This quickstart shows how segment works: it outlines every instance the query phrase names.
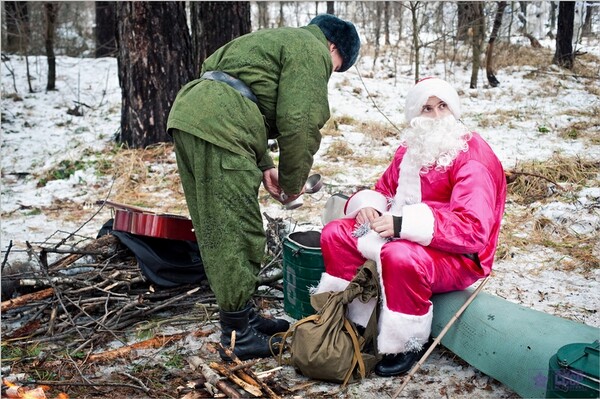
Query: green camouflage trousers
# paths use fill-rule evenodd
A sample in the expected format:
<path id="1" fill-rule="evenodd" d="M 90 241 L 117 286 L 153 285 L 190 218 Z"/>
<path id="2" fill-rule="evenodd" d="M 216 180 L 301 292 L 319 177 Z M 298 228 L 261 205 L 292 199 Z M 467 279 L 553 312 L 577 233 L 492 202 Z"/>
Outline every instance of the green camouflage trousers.
<path id="1" fill-rule="evenodd" d="M 258 275 L 265 250 L 266 240 L 258 199 L 258 192 L 262 179 L 262 173 L 252 161 L 242 156 L 221 148 L 190 134 L 176 130 L 173 134 L 178 167 L 187 204 L 195 232 L 208 281 L 220 308 L 225 311 L 233 311 L 242 310 L 257 289 Z"/>

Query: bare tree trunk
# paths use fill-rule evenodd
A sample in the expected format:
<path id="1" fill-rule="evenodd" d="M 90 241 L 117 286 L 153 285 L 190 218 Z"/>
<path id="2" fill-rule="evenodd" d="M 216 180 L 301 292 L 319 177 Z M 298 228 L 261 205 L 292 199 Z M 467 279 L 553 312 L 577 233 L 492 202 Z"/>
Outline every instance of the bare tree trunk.
<path id="1" fill-rule="evenodd" d="M 376 14 L 374 24 L 374 47 L 373 68 L 374 68 L 379 54 L 380 48 L 381 25 L 382 13 L 382 2 L 376 2 L 375 4 L 376 10 Z"/>
<path id="2" fill-rule="evenodd" d="M 470 88 L 477 88 L 477 80 L 481 62 L 481 55 L 485 32 L 485 20 L 483 12 L 483 2 L 472 2 L 471 6 L 472 14 L 472 45 L 473 58 L 472 63 L 472 72 L 470 82 Z"/>
<path id="3" fill-rule="evenodd" d="M 258 12 L 258 28 L 260 29 L 267 28 L 268 26 L 268 3 L 266 2 L 259 1 L 255 4 L 257 4 Z"/>
<path id="4" fill-rule="evenodd" d="M 558 6 L 557 6 L 556 2 L 552 1 L 551 3 L 550 16 L 550 31 L 553 32 L 556 26 L 556 11 Z"/>
<path id="5" fill-rule="evenodd" d="M 491 87 L 497 87 L 500 83 L 495 76 L 493 66 L 493 55 L 494 45 L 501 27 L 504 12 L 507 5 L 507 1 L 500 1 L 496 12 L 492 30 L 490 36 L 488 43 L 488 46 L 486 54 L 486 74 L 488 82 Z"/>
<path id="6" fill-rule="evenodd" d="M 592 2 L 588 2 L 587 4 L 585 17 L 584 22 L 582 26 L 582 36 L 592 36 L 592 23 L 594 12 L 595 12 L 597 8 L 596 7 L 597 4 L 592 4 Z"/>
<path id="7" fill-rule="evenodd" d="M 466 41 L 469 37 L 468 33 L 470 20 L 469 19 L 469 2 L 460 1 L 456 3 L 458 8 L 457 29 L 457 39 L 461 41 Z"/>
<path id="8" fill-rule="evenodd" d="M 527 1 L 519 1 L 520 13 L 518 16 L 521 21 L 523 24 L 522 31 L 527 34 L 527 25 L 528 21 L 527 20 Z"/>
<path id="9" fill-rule="evenodd" d="M 420 47 L 419 36 L 418 13 L 419 2 L 410 2 L 409 7 L 411 13 L 412 29 L 412 37 L 414 52 L 415 59 L 414 60 L 415 68 L 415 72 L 414 74 L 416 83 L 419 79 L 419 66 L 420 68 L 419 59 L 419 53 Z"/>
<path id="10" fill-rule="evenodd" d="M 398 42 L 399 44 L 402 39 L 403 35 L 403 17 L 404 7 L 403 2 L 399 2 L 397 6 L 397 10 L 398 30 Z"/>
<path id="11" fill-rule="evenodd" d="M 46 24 L 45 41 L 45 45 L 48 67 L 48 77 L 46 89 L 48 91 L 56 90 L 56 60 L 54 50 L 55 30 L 59 4 L 54 2 L 46 2 L 44 4 Z"/>
<path id="12" fill-rule="evenodd" d="M 563 1 L 559 3 L 558 22 L 555 53 L 552 62 L 555 64 L 568 69 L 572 69 L 574 62 L 574 56 L 572 44 L 575 9 L 575 2 L 569 2 Z"/>
<path id="13" fill-rule="evenodd" d="M 333 15 L 335 14 L 334 1 L 328 1 L 326 2 L 327 8 L 327 14 L 331 14 Z"/>
<path id="14" fill-rule="evenodd" d="M 284 7 L 285 1 L 284 3 L 283 1 L 279 3 L 279 17 L 277 26 L 280 27 L 281 27 L 285 26 L 285 18 Z"/>
<path id="15" fill-rule="evenodd" d="M 3 43 L 3 50 L 10 53 L 17 52 L 24 54 L 27 52 L 30 36 L 29 15 L 29 3 L 24 1 L 6 1 L 5 6 L 6 32 L 6 43 Z"/>
<path id="16" fill-rule="evenodd" d="M 199 73 L 202 64 L 206 58 L 219 48 L 233 39 L 251 31 L 250 8 L 250 2 L 239 1 L 237 2 L 227 2 L 212 1 L 208 2 L 191 2 L 191 9 L 192 45 L 192 53 L 194 56 L 194 73 Z"/>
<path id="17" fill-rule="evenodd" d="M 384 5 L 384 29 L 385 41 L 385 45 L 388 46 L 391 44 L 390 39 L 390 24 L 389 26 L 390 18 L 390 2 L 385 0 Z"/>
<path id="18" fill-rule="evenodd" d="M 116 15 L 116 2 L 106 1 L 97 1 L 95 4 L 95 9 L 96 13 L 95 18 L 96 25 L 95 30 L 95 46 L 96 44 L 95 54 L 95 58 L 115 56 L 117 52 L 116 39 L 117 26 Z"/>
<path id="19" fill-rule="evenodd" d="M 169 112 L 178 91 L 192 76 L 191 42 L 186 20 L 185 2 L 135 2 L 117 2 L 118 35 L 118 67 L 122 96 L 122 108 L 120 141 L 134 148 L 143 148 L 156 143 L 172 141 L 166 130 L 166 124 Z"/>

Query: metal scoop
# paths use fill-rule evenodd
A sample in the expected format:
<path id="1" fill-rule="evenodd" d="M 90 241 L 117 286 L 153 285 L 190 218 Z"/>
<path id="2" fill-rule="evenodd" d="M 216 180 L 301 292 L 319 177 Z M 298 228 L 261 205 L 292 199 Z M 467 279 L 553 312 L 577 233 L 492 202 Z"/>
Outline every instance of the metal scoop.
<path id="1" fill-rule="evenodd" d="M 317 192 L 321 189 L 323 185 L 323 181 L 321 175 L 319 174 L 314 174 L 310 176 L 309 176 L 305 184 L 305 190 L 304 192 L 308 194 L 313 194 Z"/>

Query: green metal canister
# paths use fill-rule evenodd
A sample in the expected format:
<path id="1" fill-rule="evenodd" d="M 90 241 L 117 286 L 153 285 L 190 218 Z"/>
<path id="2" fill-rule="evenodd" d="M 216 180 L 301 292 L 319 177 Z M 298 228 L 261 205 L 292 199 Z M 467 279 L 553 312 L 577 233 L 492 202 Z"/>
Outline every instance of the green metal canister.
<path id="1" fill-rule="evenodd" d="M 560 348 L 550 359 L 546 398 L 600 398 L 599 379 L 600 362 L 599 357 L 600 342 L 597 340 L 592 343 L 575 343 L 566 345 Z"/>
<path id="2" fill-rule="evenodd" d="M 320 232 L 316 231 L 293 232 L 284 239 L 283 246 L 283 276 L 284 298 L 284 309 L 287 314 L 296 319 L 300 319 L 307 316 L 315 313 L 315 311 L 310 303 L 310 289 L 317 286 L 325 269 L 320 246 Z"/>

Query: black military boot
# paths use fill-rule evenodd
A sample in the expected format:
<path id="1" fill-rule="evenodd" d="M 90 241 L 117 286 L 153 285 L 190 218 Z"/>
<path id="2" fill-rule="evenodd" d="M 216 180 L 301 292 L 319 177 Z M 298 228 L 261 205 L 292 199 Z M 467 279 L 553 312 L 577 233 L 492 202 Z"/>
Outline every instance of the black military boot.
<path id="1" fill-rule="evenodd" d="M 242 310 L 231 312 L 220 311 L 220 322 L 222 330 L 221 344 L 228 349 L 231 345 L 231 335 L 232 331 L 236 330 L 234 353 L 239 359 L 244 360 L 255 358 L 260 358 L 272 356 L 272 353 L 278 353 L 278 348 L 273 347 L 273 352 L 271 352 L 269 337 L 256 329 L 249 321 L 249 317 L 252 307 L 248 306 Z M 229 361 L 231 360 L 222 349 L 219 349 L 220 356 L 224 360 Z"/>
<path id="2" fill-rule="evenodd" d="M 289 322 L 283 319 L 267 318 L 263 317 L 255 308 L 251 308 L 249 316 L 249 323 L 257 330 L 268 336 L 271 336 L 277 333 L 287 331 L 289 328 Z"/>

